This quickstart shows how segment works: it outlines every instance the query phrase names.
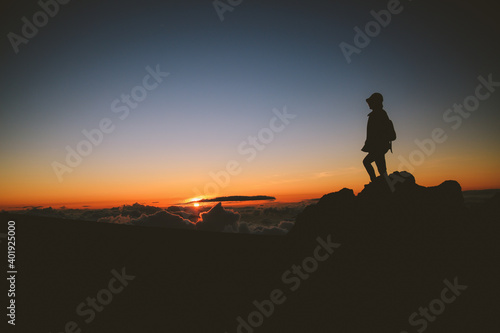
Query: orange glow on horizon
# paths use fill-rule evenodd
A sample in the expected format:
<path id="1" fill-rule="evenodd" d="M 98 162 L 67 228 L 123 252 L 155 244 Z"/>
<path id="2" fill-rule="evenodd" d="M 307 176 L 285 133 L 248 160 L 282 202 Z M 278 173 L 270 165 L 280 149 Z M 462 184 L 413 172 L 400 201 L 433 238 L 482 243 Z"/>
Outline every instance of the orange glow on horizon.
<path id="1" fill-rule="evenodd" d="M 194 197 L 183 201 L 184 202 L 187 204 L 191 204 L 192 202 L 194 207 L 198 207 L 201 205 L 197 202 L 202 200 L 206 198 L 202 197 Z"/>
<path id="2" fill-rule="evenodd" d="M 369 181 L 368 176 L 360 164 L 361 158 L 357 159 L 344 164 L 358 167 L 328 168 L 327 162 L 322 166 L 302 166 L 295 171 L 282 175 L 271 175 L 266 168 L 247 169 L 246 172 L 232 178 L 228 186 L 219 188 L 218 193 L 203 194 L 204 187 L 211 179 L 200 176 L 193 180 L 190 173 L 176 175 L 176 179 L 164 178 L 156 178 L 150 175 L 133 178 L 123 177 L 100 177 L 93 173 L 91 178 L 68 178 L 64 183 L 51 183 L 49 178 L 24 177 L 21 173 L 3 182 L 4 189 L 0 203 L 0 209 L 13 210 L 22 209 L 27 206 L 37 206 L 57 208 L 86 208 L 93 209 L 117 207 L 136 203 L 161 207 L 176 205 L 189 204 L 196 207 L 203 206 L 198 201 L 219 196 L 242 195 L 267 195 L 276 197 L 276 202 L 297 202 L 310 199 L 317 199 L 326 194 L 346 188 L 352 189 L 357 195 Z M 457 154 L 454 159 L 446 160 L 430 159 L 425 163 L 408 171 L 415 176 L 417 184 L 428 187 L 438 185 L 447 180 L 454 180 L 460 183 L 463 191 L 471 190 L 500 189 L 500 178 L 498 174 L 499 158 L 468 159 Z M 388 171 L 402 170 L 396 154 L 387 156 Z M 197 197 L 193 188 L 199 188 Z"/>

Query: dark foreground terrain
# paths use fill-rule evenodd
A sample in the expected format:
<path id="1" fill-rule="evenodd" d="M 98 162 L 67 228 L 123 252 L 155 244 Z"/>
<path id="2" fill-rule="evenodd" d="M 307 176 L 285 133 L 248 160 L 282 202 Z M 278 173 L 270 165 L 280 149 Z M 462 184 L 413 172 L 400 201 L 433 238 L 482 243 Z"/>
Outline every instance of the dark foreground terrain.
<path id="1" fill-rule="evenodd" d="M 390 184 L 380 178 L 357 196 L 347 189 L 326 195 L 315 205 L 308 206 L 297 218 L 296 224 L 287 236 L 235 234 L 180 230 L 64 220 L 23 215 L 0 214 L 1 232 L 5 234 L 7 221 L 16 221 L 16 326 L 7 328 L 19 332 L 302 332 L 395 332 L 499 332 L 500 290 L 499 195 L 472 209 L 465 208 L 459 183 L 448 181 L 434 188 L 418 187 L 410 174 L 392 174 Z M 2 238 L 2 253 L 6 254 L 6 239 Z"/>

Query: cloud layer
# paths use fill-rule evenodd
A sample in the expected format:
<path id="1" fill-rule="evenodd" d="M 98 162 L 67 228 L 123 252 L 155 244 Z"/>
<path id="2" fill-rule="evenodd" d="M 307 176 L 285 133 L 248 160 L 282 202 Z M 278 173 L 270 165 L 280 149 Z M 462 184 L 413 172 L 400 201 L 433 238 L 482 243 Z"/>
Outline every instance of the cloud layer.
<path id="1" fill-rule="evenodd" d="M 240 233 L 264 235 L 285 235 L 294 225 L 295 216 L 303 209 L 304 204 L 290 204 L 279 206 L 237 206 L 230 209 L 223 207 L 221 201 L 212 207 L 208 206 L 195 207 L 190 205 L 184 206 L 171 206 L 165 209 L 163 208 L 136 203 L 132 205 L 102 209 L 69 209 L 62 207 L 58 209 L 37 207 L 31 207 L 23 211 L 23 214 L 77 220 L 95 221 L 99 222 L 140 226 L 209 231 L 217 232 Z"/>

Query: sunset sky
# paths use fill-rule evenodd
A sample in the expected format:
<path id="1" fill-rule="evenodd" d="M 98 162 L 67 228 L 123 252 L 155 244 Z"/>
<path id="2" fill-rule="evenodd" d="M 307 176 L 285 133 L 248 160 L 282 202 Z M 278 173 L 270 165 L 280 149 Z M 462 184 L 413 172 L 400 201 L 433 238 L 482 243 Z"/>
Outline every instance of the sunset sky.
<path id="1" fill-rule="evenodd" d="M 421 185 L 432 186 L 450 178 L 459 181 L 464 190 L 500 188 L 500 75 L 499 23 L 489 1 L 475 1 L 473 6 L 454 1 L 401 1 L 399 14 L 392 14 L 391 21 L 357 54 L 353 53 L 349 64 L 339 46 L 343 42 L 354 45 L 355 27 L 362 29 L 375 18 L 369 13 L 387 9 L 388 1 L 245 1 L 219 17 L 211 1 L 125 1 L 76 1 L 60 6 L 59 12 L 15 53 L 7 34 L 22 35 L 23 15 L 31 20 L 40 9 L 36 1 L 4 5 L 0 15 L 3 38 L 0 52 L 2 71 L 0 95 L 0 150 L 3 158 L 0 167 L 0 208 L 33 205 L 93 205 L 108 206 L 135 202 L 168 204 L 203 196 L 232 195 L 269 195 L 283 201 L 313 198 L 347 187 L 358 193 L 369 180 L 362 164 L 368 109 L 365 99 L 376 91 L 384 94 L 384 108 L 394 123 L 398 137 L 387 157 L 388 171 L 409 170 Z M 74 150 L 86 138 L 82 131 L 98 129 L 103 123 L 108 131 L 72 171 L 57 175 L 54 162 L 67 166 L 67 146 Z M 437 127 L 446 138 L 426 155 L 414 140 L 428 143 Z M 464 116 L 447 109 L 476 100 L 480 103 Z M 133 108 L 120 100 L 123 96 L 133 93 L 144 98 Z M 250 137 L 260 137 L 264 139 L 253 149 Z M 166 72 L 156 79 L 149 72 Z M 221 176 L 228 166 L 233 175 Z M 485 86 L 484 79 L 499 83 Z M 219 174 L 219 184 L 210 174 Z M 278 119 L 286 111 L 290 118 Z M 468 98 L 479 93 L 480 99 Z"/>

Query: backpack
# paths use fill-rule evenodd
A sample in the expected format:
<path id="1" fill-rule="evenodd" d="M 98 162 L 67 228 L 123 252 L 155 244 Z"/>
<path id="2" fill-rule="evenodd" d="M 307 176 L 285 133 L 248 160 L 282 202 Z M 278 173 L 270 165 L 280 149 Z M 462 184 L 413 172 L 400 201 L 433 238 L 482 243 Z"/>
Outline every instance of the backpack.
<path id="1" fill-rule="evenodd" d="M 396 134 L 393 123 L 389 118 L 388 120 L 386 136 L 389 142 L 390 140 L 391 142 L 396 140 Z"/>
<path id="2" fill-rule="evenodd" d="M 389 148 L 392 154 L 392 141 L 396 140 L 396 133 L 394 127 L 393 122 L 388 118 L 386 130 L 386 137 L 389 142 Z"/>

